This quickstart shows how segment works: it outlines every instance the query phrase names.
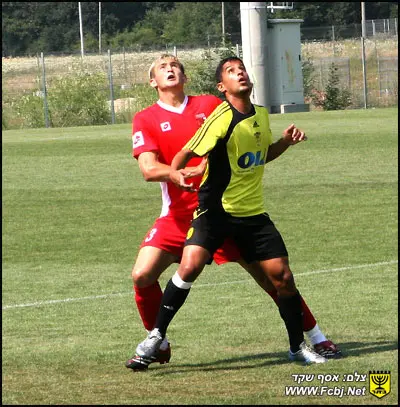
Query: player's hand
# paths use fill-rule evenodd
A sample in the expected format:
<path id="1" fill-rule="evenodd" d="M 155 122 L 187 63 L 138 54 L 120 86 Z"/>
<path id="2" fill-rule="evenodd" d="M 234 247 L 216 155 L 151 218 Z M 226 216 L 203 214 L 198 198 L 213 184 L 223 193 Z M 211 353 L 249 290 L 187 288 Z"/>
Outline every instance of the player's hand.
<path id="1" fill-rule="evenodd" d="M 195 188 L 193 183 L 187 183 L 186 180 L 187 178 L 191 178 L 190 171 L 187 170 L 189 169 L 183 169 L 179 170 L 171 170 L 170 175 L 170 180 L 178 187 L 186 191 L 191 192 L 197 192 L 197 189 Z"/>
<path id="2" fill-rule="evenodd" d="M 207 162 L 207 157 L 203 157 L 201 162 L 198 166 L 194 167 L 185 167 L 187 168 L 181 170 L 182 174 L 184 174 L 186 178 L 190 178 L 194 177 L 201 176 L 203 175 L 206 168 Z"/>
<path id="3" fill-rule="evenodd" d="M 290 145 L 293 145 L 299 143 L 299 142 L 307 140 L 307 137 L 306 137 L 304 132 L 297 128 L 296 128 L 294 124 L 291 124 L 290 126 L 283 131 L 283 138 L 286 143 Z"/>

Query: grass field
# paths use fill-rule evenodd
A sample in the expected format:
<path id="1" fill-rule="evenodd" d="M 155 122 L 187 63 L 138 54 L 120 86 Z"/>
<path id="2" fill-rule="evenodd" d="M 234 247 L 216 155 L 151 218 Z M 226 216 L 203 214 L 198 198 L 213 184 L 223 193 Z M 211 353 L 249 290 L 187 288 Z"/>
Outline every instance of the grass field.
<path id="1" fill-rule="evenodd" d="M 187 301 L 170 326 L 169 334 L 174 354 L 169 365 L 152 365 L 148 372 L 134 374 L 123 366 L 145 334 L 132 295 L 130 272 L 142 238 L 160 211 L 160 187 L 156 184 L 145 183 L 131 154 L 130 125 L 11 131 L 3 131 L 2 306 L 2 404 L 170 405 L 174 404 L 321 405 L 397 405 L 398 401 L 398 234 L 398 109 L 371 110 L 316 112 L 271 116 L 272 130 L 276 138 L 291 121 L 306 131 L 309 140 L 289 150 L 265 169 L 265 198 L 268 211 L 285 238 L 297 284 L 324 333 L 341 347 L 345 357 L 322 365 L 305 367 L 287 362 L 288 339 L 277 309 L 269 297 L 235 264 L 207 267 L 194 286 Z M 287 396 L 287 386 L 295 386 L 294 374 L 307 374 L 311 381 L 300 385 L 333 391 L 357 391 L 362 395 Z M 381 399 L 369 394 L 369 370 L 391 371 L 391 392 Z M 322 383 L 319 375 L 338 375 L 341 381 Z M 163 287 L 176 268 L 171 266 L 161 277 Z M 366 376 L 363 381 L 355 381 L 355 373 Z M 350 382 L 343 381 L 350 373 L 354 376 Z"/>

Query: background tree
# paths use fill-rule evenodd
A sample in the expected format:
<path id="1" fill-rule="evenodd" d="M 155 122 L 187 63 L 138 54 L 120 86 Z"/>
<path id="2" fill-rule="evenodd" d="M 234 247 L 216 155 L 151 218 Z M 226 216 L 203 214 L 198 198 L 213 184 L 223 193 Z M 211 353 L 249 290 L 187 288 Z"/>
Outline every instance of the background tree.
<path id="1" fill-rule="evenodd" d="M 221 20 L 221 2 L 185 3 L 180 2 L 175 4 L 175 8 L 170 11 L 165 19 L 164 34 L 164 38 L 170 43 L 179 44 L 203 44 L 207 42 L 207 34 L 214 36 L 222 33 Z"/>
<path id="2" fill-rule="evenodd" d="M 333 62 L 330 66 L 328 79 L 327 84 L 324 91 L 319 91 L 315 90 L 312 96 L 312 100 L 315 106 L 320 107 L 324 110 L 342 110 L 346 108 L 351 105 L 351 93 L 347 88 L 340 85 L 340 80 L 338 72 L 338 68 Z"/>
<path id="3" fill-rule="evenodd" d="M 133 46 L 150 45 L 162 46 L 169 42 L 178 45 L 199 45 L 206 44 L 208 34 L 215 43 L 222 34 L 221 2 L 101 2 L 103 43 L 107 45 L 121 44 Z M 2 41 L 3 55 L 35 54 L 39 52 L 65 52 L 78 51 L 80 47 L 80 38 L 78 8 L 77 2 L 2 2 Z M 267 18 L 300 18 L 304 20 L 303 27 L 314 27 L 336 25 L 361 24 L 361 9 L 360 2 L 294 2 L 294 10 L 269 12 Z M 98 2 L 81 2 L 84 37 L 90 48 L 94 47 L 98 32 Z M 225 2 L 224 6 L 225 14 L 225 32 L 228 38 L 240 43 L 240 2 Z M 397 16 L 398 2 L 366 2 L 366 19 L 379 19 Z"/>

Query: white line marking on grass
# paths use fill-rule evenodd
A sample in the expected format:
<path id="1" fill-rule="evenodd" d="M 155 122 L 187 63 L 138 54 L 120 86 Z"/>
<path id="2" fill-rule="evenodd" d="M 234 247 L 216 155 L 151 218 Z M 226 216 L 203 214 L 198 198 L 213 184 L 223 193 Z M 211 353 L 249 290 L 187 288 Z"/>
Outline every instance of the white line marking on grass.
<path id="1" fill-rule="evenodd" d="M 22 304 L 9 305 L 2 307 L 2 310 L 12 309 L 16 308 L 35 307 L 44 305 L 48 305 L 60 303 L 72 302 L 97 299 L 113 297 L 118 296 L 126 295 L 128 293 L 115 293 L 111 294 L 107 294 L 101 295 L 91 296 L 76 298 L 68 298 L 64 299 L 54 300 L 41 301 L 32 303 Z"/>
<path id="2" fill-rule="evenodd" d="M 40 301 L 32 303 L 8 305 L 2 307 L 3 312 L 5 310 L 20 308 L 35 307 L 46 305 L 80 301 L 100 299 L 113 297 L 117 296 L 132 295 L 133 291 L 129 293 L 125 292 L 123 293 L 116 293 L 92 296 L 83 297 L 77 298 L 69 298 L 56 300 Z M 369 268 L 397 264 L 399 260 L 394 260 L 392 261 L 382 262 L 358 265 L 337 268 L 316 270 L 299 274 L 295 274 L 296 279 L 298 277 L 318 274 L 323 273 L 327 273 L 343 271 L 356 269 Z M 226 282 L 212 283 L 200 284 L 193 287 L 199 288 L 204 287 L 226 285 L 243 283 L 247 283 L 253 281 L 252 279 L 245 279 L 247 280 L 230 281 Z"/>

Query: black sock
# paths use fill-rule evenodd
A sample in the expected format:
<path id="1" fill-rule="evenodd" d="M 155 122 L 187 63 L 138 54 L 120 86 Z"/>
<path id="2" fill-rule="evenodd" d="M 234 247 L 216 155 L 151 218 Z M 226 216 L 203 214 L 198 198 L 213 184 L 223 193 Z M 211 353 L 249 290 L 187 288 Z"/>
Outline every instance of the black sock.
<path id="1" fill-rule="evenodd" d="M 157 319 L 155 324 L 155 328 L 158 328 L 163 338 L 165 337 L 167 329 L 170 323 L 177 312 L 184 303 L 189 293 L 190 289 L 185 289 L 179 288 L 172 282 L 172 278 L 168 282 L 164 292 Z"/>
<path id="2" fill-rule="evenodd" d="M 285 323 L 289 338 L 290 350 L 294 353 L 299 350 L 299 346 L 304 340 L 303 328 L 302 313 L 302 308 L 301 299 L 298 291 L 294 296 L 288 297 L 282 297 L 278 296 L 278 305 L 280 314 Z"/>

